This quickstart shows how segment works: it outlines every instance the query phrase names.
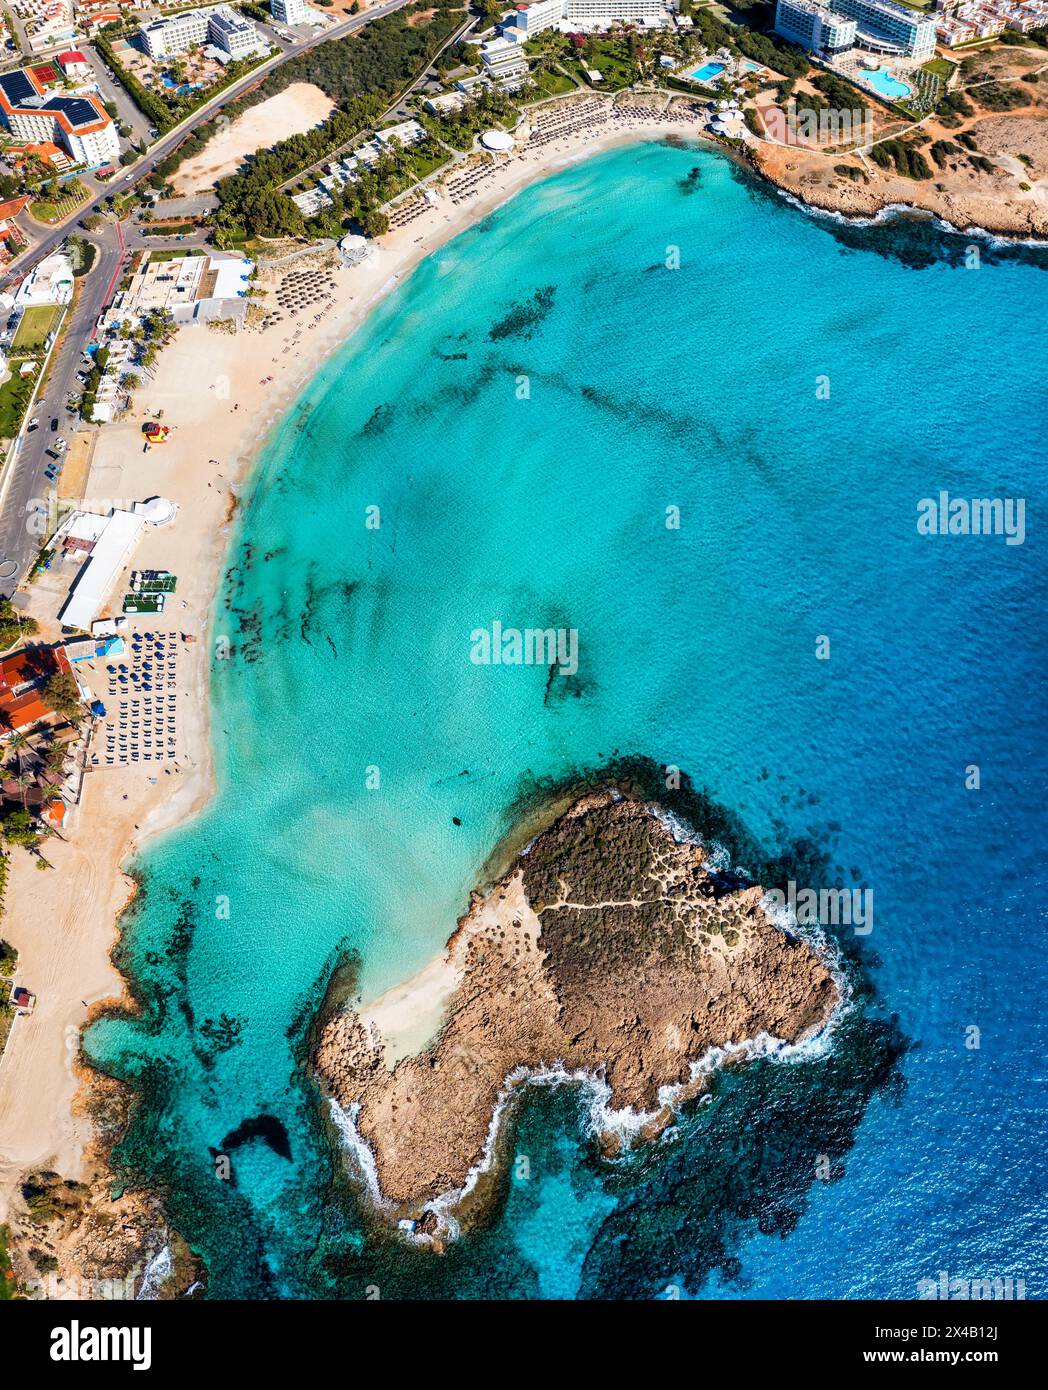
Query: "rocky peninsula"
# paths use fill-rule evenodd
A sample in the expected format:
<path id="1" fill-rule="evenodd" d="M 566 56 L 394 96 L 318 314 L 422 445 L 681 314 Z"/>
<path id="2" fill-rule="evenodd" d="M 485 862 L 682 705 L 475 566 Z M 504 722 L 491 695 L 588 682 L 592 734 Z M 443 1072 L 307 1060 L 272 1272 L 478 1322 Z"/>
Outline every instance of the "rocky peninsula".
<path id="1" fill-rule="evenodd" d="M 603 1107 L 595 1108 L 597 1140 L 612 1155 L 626 1142 L 649 1141 L 672 1123 L 676 1106 L 705 1087 L 709 1068 L 694 1065 L 714 1049 L 737 1046 L 765 1035 L 795 1044 L 823 1028 L 839 998 L 833 977 L 810 943 L 776 928 L 761 907 L 763 890 L 715 869 L 704 847 L 681 837 L 656 807 L 612 790 L 582 798 L 537 837 L 489 892 L 475 894 L 442 959 L 446 987 L 435 1029 L 423 1045 L 394 1060 L 381 1027 L 382 1011 L 342 1008 L 320 1026 L 313 1063 L 323 1091 L 353 1137 L 359 1163 L 381 1208 L 423 1234 L 441 1235 L 442 1212 L 455 1207 L 458 1220 L 485 1196 L 478 1172 L 492 1176 L 506 1102 L 523 1083 L 551 1073 L 575 1073 L 607 1084 Z"/>

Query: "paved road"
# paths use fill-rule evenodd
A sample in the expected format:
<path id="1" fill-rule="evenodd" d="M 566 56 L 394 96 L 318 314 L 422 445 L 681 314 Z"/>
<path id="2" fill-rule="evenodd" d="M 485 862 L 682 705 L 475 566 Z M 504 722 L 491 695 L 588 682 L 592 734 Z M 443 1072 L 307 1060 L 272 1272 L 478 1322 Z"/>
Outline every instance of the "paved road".
<path id="1" fill-rule="evenodd" d="M 68 221 L 45 233 L 32 249 L 18 258 L 7 273 L 0 277 L 0 289 L 22 277 L 41 258 L 59 246 L 74 223 L 96 211 L 105 198 L 116 191 L 126 191 L 130 186 L 151 174 L 155 166 L 173 152 L 192 130 L 209 119 L 223 106 L 237 99 L 265 78 L 275 67 L 327 41 L 341 37 L 363 27 L 370 22 L 401 9 L 412 0 L 386 0 L 386 2 L 334 25 L 300 44 L 288 47 L 198 109 L 187 121 L 160 139 L 137 163 L 118 175 L 92 199 L 81 206 Z"/>
<path id="2" fill-rule="evenodd" d="M 100 309 L 124 255 L 119 236 L 121 228 L 110 222 L 98 234 L 89 238 L 98 248 L 93 267 L 82 284 L 77 304 L 67 315 L 59 342 L 51 358 L 43 394 L 34 404 L 30 415 L 41 420 L 38 429 L 21 435 L 0 487 L 0 594 L 10 596 L 29 563 L 34 559 L 43 541 L 41 512 L 46 519 L 54 487 L 44 478 L 44 470 L 51 461 L 45 453 L 60 438 L 70 439 L 78 417 L 65 409 L 68 395 L 81 389 L 75 374 L 85 366 L 82 354 L 93 333 Z M 59 429 L 52 433 L 49 422 L 57 417 Z M 12 560 L 18 565 L 15 574 L 9 574 Z"/>

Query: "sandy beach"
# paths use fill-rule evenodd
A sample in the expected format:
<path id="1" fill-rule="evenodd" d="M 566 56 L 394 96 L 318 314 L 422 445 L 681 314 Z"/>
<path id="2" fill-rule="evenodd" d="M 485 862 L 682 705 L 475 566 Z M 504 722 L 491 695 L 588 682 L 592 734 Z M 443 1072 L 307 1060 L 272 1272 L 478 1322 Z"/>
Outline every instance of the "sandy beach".
<path id="1" fill-rule="evenodd" d="M 35 1012 L 16 1021 L 0 1070 L 0 1222 L 11 1217 L 19 1180 L 28 1169 L 54 1169 L 67 1178 L 92 1179 L 84 1151 L 91 1138 L 76 1063 L 81 1028 L 103 1002 L 124 998 L 122 980 L 109 959 L 118 935 L 118 915 L 135 890 L 124 866 L 146 839 L 197 813 L 212 791 L 212 771 L 208 714 L 209 620 L 240 497 L 266 436 L 322 364 L 424 257 L 537 179 L 577 160 L 629 141 L 701 134 L 695 115 L 667 117 L 659 107 L 634 107 L 613 122 L 567 132 L 509 156 L 458 198 L 442 195 L 405 225 L 390 231 L 361 266 L 343 267 L 335 252 L 277 248 L 295 256 L 261 265 L 256 300 L 269 317 L 235 335 L 203 326 L 184 327 L 162 353 L 153 382 L 137 391 L 132 414 L 97 434 L 84 499 L 91 510 L 162 494 L 178 504 L 178 518 L 167 527 L 148 528 L 129 565 L 168 569 L 179 575 L 178 599 L 160 621 L 191 638 L 179 650 L 178 694 L 179 744 L 175 765 L 99 767 L 86 773 L 83 798 L 46 851 L 54 869 L 41 873 L 27 854 L 13 851 L 3 932 L 19 952 L 18 976 L 39 996 Z M 419 1045 L 418 1027 L 430 1028 L 454 982 L 435 967 L 422 983 L 431 1007 L 418 1013 L 416 990 L 395 991 L 377 1008 L 390 1044 L 399 1052 Z M 323 265 L 335 286 L 293 318 L 280 315 L 276 293 L 285 275 Z M 69 580 L 47 573 L 33 585 L 33 607 L 45 641 L 60 635 L 53 618 Z M 141 425 L 161 410 L 173 431 L 168 445 L 143 452 Z M 119 609 L 120 583 L 109 596 Z"/>

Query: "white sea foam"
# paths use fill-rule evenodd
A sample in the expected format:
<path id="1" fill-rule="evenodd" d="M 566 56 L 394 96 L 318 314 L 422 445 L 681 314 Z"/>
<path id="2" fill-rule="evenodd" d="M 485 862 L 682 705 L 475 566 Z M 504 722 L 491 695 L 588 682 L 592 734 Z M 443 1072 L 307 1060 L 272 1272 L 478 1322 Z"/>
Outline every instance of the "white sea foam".
<path id="1" fill-rule="evenodd" d="M 172 1274 L 172 1256 L 170 1246 L 166 1245 L 150 1260 L 144 1272 L 142 1281 L 136 1300 L 153 1301 L 157 1299 L 164 1281 Z"/>
<path id="2" fill-rule="evenodd" d="M 388 1207 L 389 1203 L 382 1193 L 373 1152 L 359 1132 L 356 1122 L 360 1108 L 359 1103 L 355 1102 L 345 1109 L 333 1098 L 328 1101 L 332 1120 L 339 1132 L 346 1150 L 356 1163 L 362 1181 L 375 1205 L 379 1207 Z"/>
<path id="3" fill-rule="evenodd" d="M 888 203 L 871 216 L 845 214 L 839 210 L 822 208 L 808 203 L 786 189 L 776 188 L 776 192 L 786 201 L 803 212 L 849 227 L 871 227 L 902 219 L 929 222 L 945 234 L 988 241 L 991 245 L 1006 246 L 1044 247 L 1048 244 L 1044 239 L 1013 237 L 976 226 L 961 228 L 929 210 L 902 203 Z"/>
<path id="4" fill-rule="evenodd" d="M 811 1061 L 829 1051 L 831 1030 L 843 1006 L 839 1003 L 831 1018 L 820 1032 L 795 1044 L 762 1031 L 755 1038 L 711 1047 L 699 1058 L 689 1062 L 689 1082 L 668 1084 L 658 1089 L 658 1107 L 650 1111 L 610 1107 L 611 1089 L 604 1075 L 582 1069 L 568 1070 L 562 1062 L 531 1068 L 521 1066 L 506 1075 L 491 1116 L 481 1156 L 469 1170 L 461 1187 L 448 1189 L 422 1206 L 437 1217 L 440 1235 L 449 1242 L 461 1234 L 455 1211 L 494 1166 L 503 1116 L 524 1086 L 549 1086 L 578 1085 L 585 1099 L 586 1135 L 592 1138 L 615 1136 L 623 1154 L 628 1153 L 646 1126 L 651 1125 L 666 1108 L 675 1112 L 683 1092 L 731 1061 L 765 1058 L 779 1062 Z M 331 1099 L 331 1113 L 347 1149 L 355 1161 L 371 1198 L 377 1207 L 388 1209 L 391 1204 L 381 1191 L 373 1152 L 360 1135 L 355 1122 L 359 1107 L 355 1102 L 347 1110 Z M 416 1236 L 410 1223 L 400 1221 L 397 1226 L 412 1240 L 429 1240 L 429 1236 Z M 675 1126 L 670 1126 L 660 1137 L 660 1142 L 671 1142 L 679 1136 Z"/>

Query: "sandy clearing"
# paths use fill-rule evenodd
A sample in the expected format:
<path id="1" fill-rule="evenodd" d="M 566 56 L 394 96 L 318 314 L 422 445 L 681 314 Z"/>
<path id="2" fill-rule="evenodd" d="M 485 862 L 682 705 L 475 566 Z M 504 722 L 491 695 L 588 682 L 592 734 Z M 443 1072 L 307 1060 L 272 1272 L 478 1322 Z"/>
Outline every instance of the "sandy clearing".
<path id="1" fill-rule="evenodd" d="M 184 195 L 210 191 L 216 181 L 235 172 L 248 155 L 270 147 L 294 134 L 307 132 L 325 120 L 334 109 L 334 103 L 319 87 L 309 83 L 294 83 L 282 92 L 253 107 L 217 133 L 200 153 L 187 159 L 174 174 L 172 182 L 177 194 Z"/>

